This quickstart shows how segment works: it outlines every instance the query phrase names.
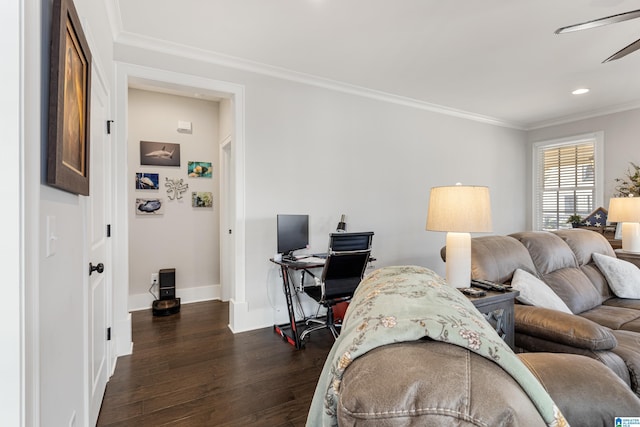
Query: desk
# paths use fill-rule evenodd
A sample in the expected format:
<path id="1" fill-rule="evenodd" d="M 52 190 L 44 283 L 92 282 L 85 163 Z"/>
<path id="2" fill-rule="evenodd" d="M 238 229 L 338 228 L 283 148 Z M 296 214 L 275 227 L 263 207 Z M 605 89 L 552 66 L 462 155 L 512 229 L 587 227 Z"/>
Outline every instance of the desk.
<path id="1" fill-rule="evenodd" d="M 276 260 L 271 257 L 270 261 L 280 266 L 283 284 L 283 291 L 285 295 L 287 306 L 289 320 L 289 324 L 274 325 L 274 331 L 278 334 L 287 342 L 292 345 L 297 349 L 301 349 L 303 345 L 299 337 L 297 320 L 296 322 L 293 302 L 293 297 L 291 289 L 290 270 L 298 271 L 302 271 L 302 282 L 304 282 L 304 273 L 314 274 L 309 271 L 311 269 L 323 267 L 324 263 L 316 263 L 299 261 L 293 262 L 282 260 Z"/>

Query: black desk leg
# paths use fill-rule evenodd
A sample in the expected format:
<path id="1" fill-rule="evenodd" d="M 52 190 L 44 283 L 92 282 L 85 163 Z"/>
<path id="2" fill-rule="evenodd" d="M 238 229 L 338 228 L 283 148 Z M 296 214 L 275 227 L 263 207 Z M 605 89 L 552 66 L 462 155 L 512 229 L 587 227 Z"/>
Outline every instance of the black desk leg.
<path id="1" fill-rule="evenodd" d="M 281 270 L 284 292 L 286 299 L 290 324 L 286 326 L 291 328 L 291 334 L 289 334 L 283 329 L 283 325 L 274 325 L 274 331 L 279 334 L 282 338 L 297 349 L 302 349 L 302 344 L 298 334 L 292 298 L 288 268 L 281 264 Z"/>

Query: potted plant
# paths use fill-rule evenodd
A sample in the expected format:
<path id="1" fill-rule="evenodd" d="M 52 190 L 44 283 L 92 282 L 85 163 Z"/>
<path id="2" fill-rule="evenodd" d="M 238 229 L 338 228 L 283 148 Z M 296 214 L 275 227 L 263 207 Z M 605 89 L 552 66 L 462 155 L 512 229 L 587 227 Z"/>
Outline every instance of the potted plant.
<path id="1" fill-rule="evenodd" d="M 567 219 L 566 223 L 571 223 L 573 228 L 577 228 L 581 226 L 583 224 L 583 220 L 581 216 L 576 214 L 569 216 L 568 221 Z"/>

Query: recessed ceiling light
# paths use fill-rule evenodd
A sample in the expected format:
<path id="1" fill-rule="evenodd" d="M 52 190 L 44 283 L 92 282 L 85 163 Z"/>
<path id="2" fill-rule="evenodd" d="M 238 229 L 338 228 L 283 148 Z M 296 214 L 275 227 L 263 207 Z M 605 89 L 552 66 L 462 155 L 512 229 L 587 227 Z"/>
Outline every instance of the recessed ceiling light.
<path id="1" fill-rule="evenodd" d="M 587 88 L 580 88 L 573 91 L 572 90 L 572 94 L 577 95 L 585 94 L 589 92 L 589 89 Z"/>

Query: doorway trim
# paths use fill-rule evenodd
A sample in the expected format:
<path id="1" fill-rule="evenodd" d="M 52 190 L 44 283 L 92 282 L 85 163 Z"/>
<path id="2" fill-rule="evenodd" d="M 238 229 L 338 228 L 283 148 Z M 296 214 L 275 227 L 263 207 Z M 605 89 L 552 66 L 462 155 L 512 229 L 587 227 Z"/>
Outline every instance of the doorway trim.
<path id="1" fill-rule="evenodd" d="M 232 282 L 229 303 L 229 328 L 234 332 L 243 331 L 247 325 L 248 309 L 245 297 L 245 191 L 244 86 L 197 76 L 150 68 L 122 62 L 116 62 L 115 97 L 115 107 L 116 115 L 113 153 L 114 165 L 114 201 L 116 205 L 114 222 L 115 228 L 113 236 L 114 253 L 113 296 L 113 324 L 117 356 L 131 354 L 133 344 L 131 334 L 131 316 L 128 310 L 129 276 L 128 225 L 128 203 L 130 190 L 127 185 L 128 109 L 128 90 L 130 83 L 134 83 L 193 95 L 197 93 L 229 99 L 232 111 L 231 152 L 230 174 L 232 193 L 228 199 L 232 203 L 230 223 L 233 229 L 232 238 L 233 254 L 229 258 Z"/>
<path id="2" fill-rule="evenodd" d="M 232 239 L 233 235 L 232 212 L 232 204 L 231 200 L 232 196 L 231 180 L 231 151 L 232 147 L 231 142 L 231 134 L 222 139 L 219 145 L 219 215 L 220 227 L 219 225 L 220 245 L 220 284 L 229 284 L 233 283 L 233 271 L 229 268 L 231 256 L 233 253 L 233 244 Z M 233 294 L 233 290 L 230 285 L 224 286 L 221 286 L 221 297 L 222 301 L 229 301 Z"/>

